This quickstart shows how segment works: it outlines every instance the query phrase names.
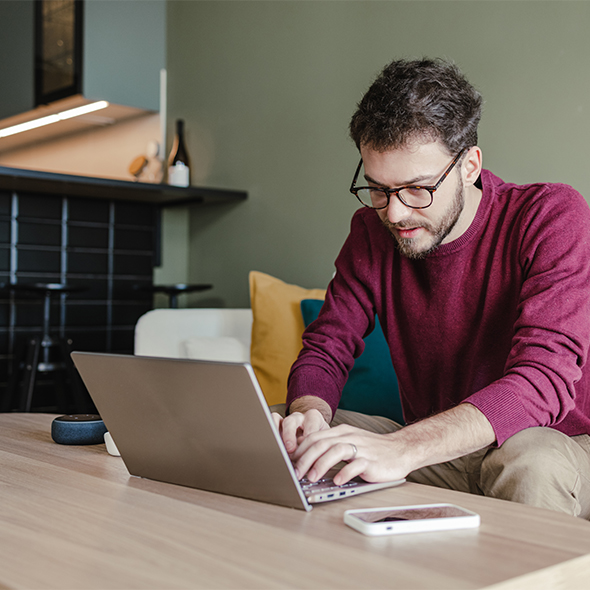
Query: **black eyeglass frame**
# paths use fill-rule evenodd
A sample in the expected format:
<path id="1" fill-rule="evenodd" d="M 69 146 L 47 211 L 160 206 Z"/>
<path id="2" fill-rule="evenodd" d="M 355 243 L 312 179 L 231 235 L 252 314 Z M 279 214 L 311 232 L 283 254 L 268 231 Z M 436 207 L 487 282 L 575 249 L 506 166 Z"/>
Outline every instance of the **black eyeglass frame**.
<path id="1" fill-rule="evenodd" d="M 393 189 L 385 187 L 371 187 L 367 186 L 355 187 L 363 162 L 361 158 L 356 171 L 349 190 L 359 201 L 365 207 L 378 210 L 387 208 L 389 206 L 391 195 L 395 194 L 402 204 L 409 208 L 416 209 L 425 209 L 432 205 L 434 197 L 434 193 L 442 184 L 448 176 L 462 156 L 469 148 L 464 148 L 456 156 L 436 184 L 432 186 L 414 185 L 408 185 Z M 419 189 L 428 191 L 430 195 L 430 204 L 422 206 L 413 206 L 405 202 L 399 193 L 405 189 Z M 387 195 L 387 203 L 382 207 L 373 207 L 364 203 L 358 195 L 358 191 L 363 189 L 368 190 L 381 190 Z"/>

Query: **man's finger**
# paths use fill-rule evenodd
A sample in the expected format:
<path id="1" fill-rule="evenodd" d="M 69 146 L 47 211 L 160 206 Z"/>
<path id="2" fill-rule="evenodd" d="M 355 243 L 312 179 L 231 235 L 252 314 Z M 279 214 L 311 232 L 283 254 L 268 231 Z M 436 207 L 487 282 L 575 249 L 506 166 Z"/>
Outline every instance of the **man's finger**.
<path id="1" fill-rule="evenodd" d="M 329 427 L 311 432 L 302 440 L 293 458 L 297 460 L 305 454 L 311 448 L 318 443 L 320 443 L 326 439 L 340 439 L 344 433 L 341 429 L 341 425 L 334 428 L 329 428 Z M 327 450 L 328 446 L 333 446 L 336 442 L 332 442 L 323 449 Z"/>
<path id="2" fill-rule="evenodd" d="M 272 418 L 275 426 L 280 433 L 281 431 L 281 423 L 283 419 L 281 415 L 275 412 L 274 412 L 270 414 Z"/>
<path id="3" fill-rule="evenodd" d="M 368 460 L 363 458 L 358 458 L 348 463 L 334 476 L 333 480 L 336 485 L 343 485 L 355 477 L 360 476 L 365 472 L 369 464 Z"/>
<path id="4" fill-rule="evenodd" d="M 329 426 L 320 412 L 316 410 L 310 410 L 304 414 L 304 419 L 302 427 L 302 432 L 304 438 L 316 432 L 329 428 Z"/>
<path id="5" fill-rule="evenodd" d="M 299 457 L 295 465 L 296 471 L 301 478 L 306 474 L 309 480 L 314 482 L 322 477 L 333 467 L 340 462 L 351 458 L 351 445 L 346 441 L 333 437 L 324 437 L 319 440 L 308 448 L 303 454 L 297 453 Z"/>
<path id="6" fill-rule="evenodd" d="M 283 442 L 288 453 L 292 453 L 296 451 L 297 447 L 297 434 L 299 429 L 303 423 L 304 415 L 296 412 L 283 419 L 281 423 L 281 429 Z"/>

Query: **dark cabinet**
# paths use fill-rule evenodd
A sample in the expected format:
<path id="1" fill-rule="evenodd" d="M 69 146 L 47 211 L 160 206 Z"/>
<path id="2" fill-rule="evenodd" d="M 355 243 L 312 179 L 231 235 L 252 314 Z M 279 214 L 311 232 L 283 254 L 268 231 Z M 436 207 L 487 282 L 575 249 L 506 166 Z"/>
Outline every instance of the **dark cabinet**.
<path id="1" fill-rule="evenodd" d="M 35 40 L 35 106 L 46 104 L 64 98 L 82 93 L 82 58 L 83 36 L 83 0 L 36 0 L 35 5 L 34 36 Z"/>

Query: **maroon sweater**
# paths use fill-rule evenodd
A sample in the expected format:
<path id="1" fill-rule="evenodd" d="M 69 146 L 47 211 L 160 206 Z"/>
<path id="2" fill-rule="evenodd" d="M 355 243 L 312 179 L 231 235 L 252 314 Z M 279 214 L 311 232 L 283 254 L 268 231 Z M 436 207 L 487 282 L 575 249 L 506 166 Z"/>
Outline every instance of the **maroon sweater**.
<path id="1" fill-rule="evenodd" d="M 361 209 L 354 214 L 351 231 L 336 262 L 337 273 L 330 285 L 320 317 L 304 332 L 303 349 L 291 370 L 287 403 L 307 394 L 321 397 L 335 410 L 354 359 L 363 352 L 363 337 L 373 329 L 375 312 L 383 328 L 399 383 L 404 417 L 409 424 L 467 401 L 482 411 L 493 425 L 498 445 L 523 428 L 548 425 L 570 435 L 590 432 L 590 368 L 586 363 L 590 340 L 590 209 L 581 195 L 568 186 L 557 184 L 509 185 L 485 169 L 481 177 L 483 197 L 473 222 L 463 235 L 421 260 L 411 260 L 399 255 L 393 239 L 373 210 Z"/>

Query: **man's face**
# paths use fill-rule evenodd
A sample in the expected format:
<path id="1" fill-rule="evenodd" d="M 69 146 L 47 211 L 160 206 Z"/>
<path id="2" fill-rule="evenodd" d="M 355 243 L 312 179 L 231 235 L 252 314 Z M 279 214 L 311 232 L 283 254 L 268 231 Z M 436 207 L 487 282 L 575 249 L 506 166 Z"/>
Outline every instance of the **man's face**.
<path id="1" fill-rule="evenodd" d="M 424 257 L 444 243 L 450 242 L 460 236 L 467 228 L 471 220 L 466 223 L 463 213 L 465 208 L 464 187 L 458 165 L 444 181 L 435 193 L 432 205 L 425 209 L 412 209 L 404 205 L 397 197 L 392 195 L 388 207 L 376 211 L 384 225 L 395 239 L 401 254 L 409 258 L 419 259 Z M 364 165 L 365 178 L 369 186 L 396 188 L 410 184 L 435 185 L 451 162 L 455 154 L 450 155 L 438 141 L 428 143 L 412 143 L 402 148 L 384 152 L 377 152 L 365 146 L 360 147 Z"/>

